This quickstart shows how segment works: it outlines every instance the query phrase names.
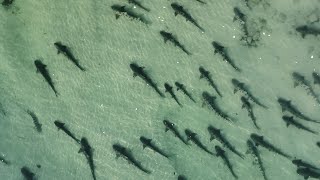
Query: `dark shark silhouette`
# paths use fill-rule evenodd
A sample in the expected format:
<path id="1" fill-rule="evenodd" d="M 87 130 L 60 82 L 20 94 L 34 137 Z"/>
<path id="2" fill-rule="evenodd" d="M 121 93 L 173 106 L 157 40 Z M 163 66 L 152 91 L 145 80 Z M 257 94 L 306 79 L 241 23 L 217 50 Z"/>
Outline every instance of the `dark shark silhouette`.
<path id="1" fill-rule="evenodd" d="M 303 168 L 298 168 L 297 171 L 298 174 L 304 177 L 305 180 L 306 180 L 310 177 L 318 179 L 320 178 L 320 171 L 318 170 L 316 170 L 311 168 L 301 167 Z"/>
<path id="2" fill-rule="evenodd" d="M 305 115 L 303 114 L 305 113 L 300 112 L 291 102 L 291 100 L 288 100 L 284 98 L 280 97 L 278 99 L 278 103 L 279 103 L 283 112 L 286 111 L 290 112 L 290 113 L 299 118 L 304 120 L 316 123 L 320 123 L 320 121 L 314 120 L 309 117 Z"/>
<path id="3" fill-rule="evenodd" d="M 202 97 L 204 101 L 204 104 L 202 105 L 207 104 L 207 106 L 213 110 L 217 115 L 226 120 L 231 122 L 234 121 L 230 116 L 221 110 L 218 106 L 216 102 L 216 97 L 209 94 L 209 93 L 205 91 L 202 93 Z"/>
<path id="4" fill-rule="evenodd" d="M 132 154 L 130 150 L 119 144 L 115 144 L 114 143 L 113 148 L 116 153 L 117 157 L 121 157 L 120 156 L 127 160 L 130 164 L 132 164 L 140 170 L 144 172 L 144 173 L 151 174 L 151 171 L 143 167 L 140 162 L 137 161 Z"/>
<path id="5" fill-rule="evenodd" d="M 293 72 L 292 75 L 294 82 L 294 87 L 298 87 L 296 86 L 301 85 L 307 92 L 309 94 L 315 99 L 318 104 L 320 104 L 320 100 L 314 91 L 312 87 L 310 82 L 306 80 L 304 76 L 301 74 L 297 72 Z"/>
<path id="6" fill-rule="evenodd" d="M 269 150 L 270 151 L 278 154 L 289 159 L 293 158 L 292 157 L 273 145 L 266 140 L 265 140 L 263 136 L 255 134 L 256 133 L 252 133 L 250 136 L 253 141 L 254 141 L 257 146 L 261 145 L 263 147 Z"/>
<path id="7" fill-rule="evenodd" d="M 175 82 L 176 88 L 177 86 L 177 91 L 181 90 L 187 97 L 195 103 L 196 103 L 196 102 L 192 96 L 186 89 L 185 85 L 181 83 L 177 82 Z"/>
<path id="8" fill-rule="evenodd" d="M 169 130 L 177 137 L 185 144 L 188 145 L 187 141 L 185 140 L 179 132 L 175 124 L 171 122 L 168 120 L 163 120 L 163 124 L 165 125 L 165 132 L 169 131 Z"/>
<path id="9" fill-rule="evenodd" d="M 318 36 L 320 33 L 320 29 L 315 27 L 304 25 L 300 26 L 298 26 L 295 30 L 301 34 L 302 38 L 305 38 L 306 35 L 311 35 Z"/>
<path id="10" fill-rule="evenodd" d="M 309 163 L 304 161 L 305 160 L 299 159 L 295 159 L 291 161 L 293 162 L 292 163 L 298 167 L 298 168 L 303 167 L 309 168 L 316 169 L 320 170 L 320 168 L 313 165 Z"/>
<path id="11" fill-rule="evenodd" d="M 257 125 L 256 118 L 253 112 L 253 108 L 251 104 L 247 98 L 243 96 L 241 98 L 242 104 L 242 108 L 245 108 L 247 110 L 248 114 L 248 115 L 252 121 L 254 125 L 256 128 L 257 129 L 259 130 L 261 128 Z"/>
<path id="12" fill-rule="evenodd" d="M 264 178 L 264 180 L 268 180 L 267 176 L 266 175 L 265 169 L 263 165 L 263 164 L 259 151 L 254 143 L 251 139 L 248 139 L 247 142 L 248 149 L 247 153 L 248 153 L 252 154 L 255 159 L 257 162 L 260 170 Z"/>
<path id="13" fill-rule="evenodd" d="M 78 60 L 75 58 L 70 49 L 70 48 L 65 45 L 64 45 L 60 42 L 55 42 L 54 44 L 58 51 L 58 54 L 62 53 L 64 55 L 73 63 L 77 66 L 80 70 L 85 71 L 85 68 L 84 68 L 80 65 Z"/>
<path id="14" fill-rule="evenodd" d="M 96 180 L 95 169 L 95 167 L 93 159 L 93 150 L 88 141 L 87 138 L 83 137 L 82 137 L 80 141 L 81 147 L 79 151 L 79 153 L 83 153 L 85 156 L 88 162 L 92 175 L 93 179 Z"/>
<path id="15" fill-rule="evenodd" d="M 3 0 L 3 2 L 1 4 L 6 7 L 10 6 L 13 2 L 15 0 Z"/>
<path id="16" fill-rule="evenodd" d="M 299 129 L 301 129 L 314 134 L 318 134 L 318 132 L 314 131 L 300 123 L 293 118 L 293 116 L 288 116 L 284 115 L 286 116 L 282 116 L 282 118 L 285 122 L 288 128 L 289 125 L 292 125 Z"/>
<path id="17" fill-rule="evenodd" d="M 30 115 L 33 120 L 33 122 L 37 131 L 40 133 L 42 132 L 42 124 L 40 123 L 38 118 L 33 111 L 29 110 L 26 110 L 26 112 Z"/>
<path id="18" fill-rule="evenodd" d="M 222 97 L 222 95 L 212 79 L 210 72 L 205 69 L 201 66 L 199 67 L 199 71 L 201 75 L 200 74 L 200 79 L 204 78 L 208 81 L 210 86 L 212 86 L 219 96 Z"/>
<path id="19" fill-rule="evenodd" d="M 144 70 L 144 67 L 142 67 L 135 63 L 131 63 L 130 66 L 130 67 L 133 72 L 133 77 L 139 76 L 141 78 L 155 90 L 161 97 L 165 97 L 163 93 L 159 90 L 156 84 L 149 76 Z"/>
<path id="20" fill-rule="evenodd" d="M 143 148 L 146 148 L 147 147 L 153 150 L 163 156 L 167 158 L 169 158 L 169 156 L 158 147 L 154 144 L 152 143 L 152 139 L 147 138 L 143 136 L 142 137 L 141 135 L 140 140 L 143 145 Z"/>
<path id="21" fill-rule="evenodd" d="M 217 157 L 221 157 L 222 158 L 224 162 L 227 166 L 231 173 L 234 177 L 236 179 L 238 179 L 238 177 L 235 173 L 231 164 L 227 156 L 226 155 L 225 151 L 219 146 L 215 146 L 216 154 Z"/>
<path id="22" fill-rule="evenodd" d="M 165 43 L 168 41 L 170 41 L 174 45 L 178 47 L 184 52 L 188 55 L 191 55 L 191 53 L 187 50 L 186 49 L 178 40 L 172 33 L 162 30 L 161 32 L 160 30 L 160 34 L 163 38 Z"/>
<path id="23" fill-rule="evenodd" d="M 54 84 L 51 78 L 47 69 L 47 65 L 46 65 L 40 60 L 35 60 L 34 63 L 37 69 L 37 72 L 40 72 L 41 74 L 45 79 L 54 92 L 57 97 L 59 94 L 55 88 Z"/>
<path id="24" fill-rule="evenodd" d="M 214 48 L 214 54 L 220 54 L 220 57 L 221 55 L 224 61 L 225 61 L 235 69 L 236 71 L 241 72 L 241 69 L 235 65 L 235 64 L 231 58 L 230 57 L 228 53 L 228 52 L 227 48 L 223 46 L 223 45 L 216 41 L 214 41 L 213 40 L 212 45 Z"/>
<path id="25" fill-rule="evenodd" d="M 175 2 L 171 4 L 172 9 L 173 8 L 175 16 L 179 15 L 178 14 L 182 16 L 188 21 L 189 21 L 198 28 L 202 31 L 204 32 L 204 30 L 191 15 L 189 12 L 187 12 L 185 8 L 181 5 Z"/>
<path id="26" fill-rule="evenodd" d="M 213 152 L 209 151 L 207 147 L 206 147 L 202 144 L 197 136 L 198 135 L 189 129 L 187 129 L 186 128 L 185 133 L 187 137 L 187 141 L 190 140 L 194 143 L 200 148 L 211 155 L 214 155 Z"/>
<path id="27" fill-rule="evenodd" d="M 36 179 L 35 175 L 28 167 L 24 166 L 21 168 L 21 172 L 25 179 L 26 180 L 36 180 L 37 178 Z"/>
<path id="28" fill-rule="evenodd" d="M 237 151 L 235 147 L 231 145 L 231 143 L 222 135 L 221 130 L 222 129 L 219 129 L 211 125 L 209 125 L 207 129 L 210 135 L 210 141 L 214 140 L 215 139 L 220 142 L 220 143 L 231 151 L 238 156 L 243 159 L 244 159 L 244 155 L 242 154 L 238 151 Z"/>
<path id="29" fill-rule="evenodd" d="M 75 136 L 65 125 L 66 124 L 58 120 L 57 120 L 55 121 L 54 122 L 54 123 L 57 127 L 59 131 L 61 129 L 63 131 L 69 136 L 76 142 L 79 144 L 80 144 L 80 140 L 77 138 Z"/>
<path id="30" fill-rule="evenodd" d="M 267 106 L 266 106 L 259 101 L 258 98 L 255 97 L 249 90 L 249 89 L 246 84 L 245 84 L 234 78 L 231 81 L 234 87 L 234 93 L 238 93 L 236 92 L 240 91 L 251 100 L 256 104 L 264 108 L 267 108 Z"/>
<path id="31" fill-rule="evenodd" d="M 117 20 L 121 15 L 124 15 L 130 18 L 135 19 L 143 23 L 148 25 L 149 24 L 151 23 L 146 19 L 145 19 L 143 15 L 140 15 L 136 13 L 131 9 L 129 8 L 124 5 L 121 5 L 115 4 L 111 6 L 111 9 L 117 13 L 115 15 Z"/>
<path id="32" fill-rule="evenodd" d="M 166 90 L 164 91 L 167 92 L 171 95 L 171 96 L 177 103 L 181 108 L 182 106 L 182 104 L 181 104 L 176 96 L 173 91 L 173 87 L 167 83 L 165 83 L 164 86 Z"/>

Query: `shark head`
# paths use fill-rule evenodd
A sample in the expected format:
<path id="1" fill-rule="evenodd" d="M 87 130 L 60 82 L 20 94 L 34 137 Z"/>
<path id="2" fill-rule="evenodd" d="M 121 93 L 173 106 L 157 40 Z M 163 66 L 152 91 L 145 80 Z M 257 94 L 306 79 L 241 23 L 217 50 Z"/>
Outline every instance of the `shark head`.
<path id="1" fill-rule="evenodd" d="M 42 69 L 46 67 L 46 65 L 42 63 L 42 61 L 38 59 L 39 60 L 35 60 L 34 63 L 37 68 L 38 69 Z"/>
<path id="2" fill-rule="evenodd" d="M 54 123 L 58 128 L 59 129 L 60 129 L 64 127 L 65 123 L 63 123 L 58 120 L 54 121 Z"/>

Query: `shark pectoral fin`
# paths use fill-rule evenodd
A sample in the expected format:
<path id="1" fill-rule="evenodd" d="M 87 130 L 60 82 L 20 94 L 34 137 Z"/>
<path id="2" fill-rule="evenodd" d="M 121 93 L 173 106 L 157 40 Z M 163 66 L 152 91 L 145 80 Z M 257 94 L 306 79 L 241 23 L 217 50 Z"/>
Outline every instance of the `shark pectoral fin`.
<path id="1" fill-rule="evenodd" d="M 286 125 L 288 128 L 290 124 L 288 123 Z"/>
<path id="2" fill-rule="evenodd" d="M 78 153 L 82 153 L 83 152 L 83 148 L 80 148 L 78 152 Z"/>
<path id="3" fill-rule="evenodd" d="M 310 176 L 304 176 L 304 179 L 307 180 L 309 177 Z"/>
<path id="4" fill-rule="evenodd" d="M 244 103 L 241 107 L 242 109 L 245 108 L 245 104 Z"/>
<path id="5" fill-rule="evenodd" d="M 300 84 L 298 82 L 294 82 L 294 88 L 295 88 Z"/>
<path id="6" fill-rule="evenodd" d="M 204 107 L 205 106 L 205 102 L 203 102 L 201 107 Z"/>
<path id="7" fill-rule="evenodd" d="M 165 132 L 166 132 L 170 129 L 167 128 L 165 128 Z"/>
<path id="8" fill-rule="evenodd" d="M 175 12 L 174 15 L 177 16 L 178 14 L 178 12 Z"/>
<path id="9" fill-rule="evenodd" d="M 233 92 L 234 94 L 238 92 L 238 88 L 235 88 Z"/>
<path id="10" fill-rule="evenodd" d="M 204 78 L 204 75 L 202 73 L 200 76 L 200 79 Z"/>
<path id="11" fill-rule="evenodd" d="M 119 14 L 115 14 L 116 19 L 117 19 L 121 16 Z"/>
<path id="12" fill-rule="evenodd" d="M 212 136 L 210 137 L 210 141 L 214 140 L 215 138 L 216 137 Z"/>
<path id="13" fill-rule="evenodd" d="M 147 147 L 144 143 L 143 145 L 143 149 L 145 149 Z"/>
<path id="14" fill-rule="evenodd" d="M 282 112 L 285 112 L 286 110 L 283 106 L 282 108 Z"/>
<path id="15" fill-rule="evenodd" d="M 137 75 L 137 73 L 133 73 L 133 77 L 136 77 Z"/>

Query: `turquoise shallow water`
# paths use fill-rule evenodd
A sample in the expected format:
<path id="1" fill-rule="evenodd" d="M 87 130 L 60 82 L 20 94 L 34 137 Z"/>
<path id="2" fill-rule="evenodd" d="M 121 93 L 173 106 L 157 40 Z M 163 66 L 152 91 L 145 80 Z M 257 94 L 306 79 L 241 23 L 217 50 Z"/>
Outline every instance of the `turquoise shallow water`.
<path id="1" fill-rule="evenodd" d="M 215 145 L 221 145 L 216 141 L 211 142 L 207 129 L 209 124 L 222 129 L 223 134 L 242 153 L 246 156 L 244 160 L 226 150 L 228 156 L 239 179 L 264 179 L 250 154 L 244 154 L 247 150 L 246 142 L 251 133 L 261 134 L 279 148 L 293 156 L 320 165 L 319 149 L 315 144 L 320 137 L 292 127 L 287 128 L 282 119 L 281 109 L 277 101 L 278 97 L 288 98 L 305 114 L 315 119 L 320 116 L 319 106 L 303 87 L 293 87 L 292 72 L 296 71 L 304 75 L 306 79 L 312 83 L 312 72 L 319 72 L 319 36 L 308 36 L 304 38 L 294 29 L 300 25 L 311 24 L 319 28 L 320 4 L 317 0 L 304 1 L 300 0 L 268 1 L 249 0 L 252 10 L 248 8 L 243 1 L 207 1 L 206 5 L 190 0 L 179 1 L 194 17 L 205 30 L 204 33 L 180 16 L 175 16 L 170 4 L 175 1 L 140 1 L 152 11 L 146 12 L 129 4 L 125 1 L 64 1 L 60 0 L 48 1 L 17 0 L 9 7 L 0 7 L 0 88 L 1 94 L 0 99 L 2 114 L 0 111 L 0 155 L 10 162 L 10 166 L 0 162 L 0 179 L 23 179 L 20 169 L 27 165 L 37 178 L 49 180 L 93 179 L 85 155 L 78 153 L 80 146 L 55 126 L 53 122 L 59 118 L 78 138 L 86 136 L 92 146 L 97 179 L 176 179 L 180 173 L 191 179 L 234 179 L 221 159 L 207 154 L 192 143 L 189 147 L 182 143 L 169 132 L 165 133 L 163 119 L 170 119 L 185 137 L 184 130 L 188 128 L 197 133 L 201 141 L 213 152 Z M 132 61 L 143 66 L 164 93 L 164 83 L 183 82 L 198 103 L 191 101 L 180 92 L 175 92 L 184 107 L 180 108 L 167 92 L 165 98 L 161 98 L 139 77 L 134 78 L 129 65 Z M 304 179 L 296 173 L 296 168 L 290 161 L 263 148 L 258 147 L 269 179 Z M 202 107 L 201 93 L 206 90 L 211 94 L 216 94 L 205 80 L 200 80 L 199 65 L 209 70 L 223 97 L 217 99 L 219 106 L 231 116 L 238 120 L 234 123 L 228 123 L 207 107 Z M 245 109 L 241 109 L 240 94 L 233 94 L 232 78 L 236 78 L 248 85 L 251 92 L 267 105 L 268 109 L 253 105 L 255 115 L 262 130 L 255 129 Z M 250 33 L 260 37 L 256 47 L 247 47 L 239 40 L 244 33 L 238 21 L 233 22 L 233 9 L 237 5 L 247 16 Z M 148 25 L 122 16 L 117 20 L 111 8 L 112 4 L 126 4 L 145 16 L 152 23 Z M 112 147 L 116 142 L 128 147 L 143 166 L 151 170 L 151 174 L 144 173 L 122 158 L 117 159 Z M 62 55 L 58 55 L 54 44 L 58 40 L 69 46 L 76 57 L 88 71 L 82 72 Z M 215 53 L 211 41 L 218 41 L 228 48 L 228 52 L 237 65 L 242 69 L 241 73 L 235 71 Z M 41 59 L 46 65 L 60 95 L 56 97 L 41 75 L 36 73 L 35 59 Z M 193 54 L 189 56 L 169 42 L 165 44 L 159 33 L 161 29 L 177 34 L 178 40 Z M 139 139 L 141 135 L 152 138 L 154 143 L 170 154 L 172 158 L 166 159 L 149 149 L 143 149 Z M 42 133 L 36 132 L 32 118 L 26 112 L 27 108 L 37 115 L 42 126 Z M 303 121 L 298 121 L 319 132 L 320 125 Z M 312 85 L 316 94 L 320 95 L 320 86 Z M 36 164 L 41 164 L 41 168 L 37 168 Z"/>

